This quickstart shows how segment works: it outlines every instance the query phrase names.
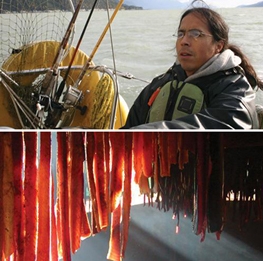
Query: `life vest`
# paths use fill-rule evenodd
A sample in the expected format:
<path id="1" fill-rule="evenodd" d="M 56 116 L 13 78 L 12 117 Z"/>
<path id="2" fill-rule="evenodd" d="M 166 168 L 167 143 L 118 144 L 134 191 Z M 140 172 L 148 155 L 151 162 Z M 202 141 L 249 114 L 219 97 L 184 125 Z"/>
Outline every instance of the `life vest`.
<path id="1" fill-rule="evenodd" d="M 204 95 L 201 89 L 197 86 L 193 84 L 175 80 L 166 83 L 163 87 L 159 87 L 153 94 L 150 99 L 148 104 L 150 108 L 147 122 L 153 122 L 165 120 L 169 120 L 176 119 L 192 114 L 198 113 L 205 105 L 204 99 Z"/>

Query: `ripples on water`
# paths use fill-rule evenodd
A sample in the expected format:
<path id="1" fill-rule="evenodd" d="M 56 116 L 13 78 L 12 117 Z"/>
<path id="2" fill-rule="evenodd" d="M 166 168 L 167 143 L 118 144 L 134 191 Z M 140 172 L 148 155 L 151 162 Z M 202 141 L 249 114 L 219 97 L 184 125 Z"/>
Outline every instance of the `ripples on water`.
<path id="1" fill-rule="evenodd" d="M 117 70 L 123 72 L 128 72 L 137 78 L 150 81 L 154 77 L 166 71 L 175 62 L 175 38 L 172 36 L 176 31 L 180 17 L 184 10 L 132 10 L 130 11 L 119 11 L 111 27 L 113 47 Z M 232 8 L 230 9 L 219 9 L 217 10 L 226 20 L 230 27 L 230 41 L 240 46 L 244 52 L 250 59 L 260 77 L 263 79 L 263 66 L 262 62 L 263 42 L 262 31 L 263 33 L 263 8 Z M 107 22 L 107 12 L 96 10 L 91 19 L 80 47 L 87 54 L 91 53 Z M 145 82 L 124 79 L 119 76 L 120 92 L 130 107 L 145 85 Z M 111 41 L 108 33 L 99 48 L 94 58 L 95 64 L 102 64 L 113 68 Z M 76 45 L 85 23 L 90 12 L 81 12 L 78 17 L 75 38 L 73 44 Z M 259 102 L 263 105 L 263 95 L 258 93 Z"/>
<path id="2" fill-rule="evenodd" d="M 150 80 L 154 77 L 166 71 L 173 63 L 175 59 L 175 50 L 174 52 L 175 39 L 172 35 L 176 30 L 181 15 L 184 10 L 144 10 L 142 11 L 120 11 L 113 22 L 112 29 L 115 59 L 116 59 L 117 70 L 124 72 L 128 72 L 139 78 L 146 80 Z M 229 9 L 219 9 L 217 10 L 226 20 L 230 28 L 230 42 L 234 43 L 240 46 L 244 52 L 250 59 L 259 75 L 263 80 L 263 66 L 262 62 L 263 42 L 262 31 L 263 33 L 263 8 L 233 8 Z M 85 52 L 89 53 L 98 38 L 104 27 L 106 22 L 102 17 L 107 18 L 105 12 L 99 11 L 95 13 L 85 37 L 85 41 L 81 47 Z M 119 78 L 120 86 L 120 92 L 127 102 L 130 107 L 134 100 L 145 85 L 143 82 Z M 96 55 L 95 62 L 112 66 L 112 57 L 108 34 Z M 84 24 L 87 14 L 83 12 L 80 16 Z M 263 95 L 258 94 L 261 104 L 263 104 Z M 77 29 L 82 30 L 81 24 Z M 98 35 L 92 39 L 91 35 Z"/>

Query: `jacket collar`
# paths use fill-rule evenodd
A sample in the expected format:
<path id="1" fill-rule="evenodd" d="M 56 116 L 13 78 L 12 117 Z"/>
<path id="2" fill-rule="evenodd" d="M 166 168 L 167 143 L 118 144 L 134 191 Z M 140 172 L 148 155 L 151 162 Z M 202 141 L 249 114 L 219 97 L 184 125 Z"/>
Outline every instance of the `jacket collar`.
<path id="1" fill-rule="evenodd" d="M 214 56 L 203 65 L 197 72 L 192 75 L 188 77 L 187 78 L 184 72 L 184 77 L 181 71 L 183 71 L 180 65 L 176 64 L 175 68 L 178 73 L 178 78 L 179 80 L 183 80 L 187 82 L 189 82 L 195 79 L 213 74 L 219 71 L 224 71 L 236 67 L 241 64 L 241 60 L 240 57 L 236 56 L 230 49 L 228 49 L 223 52 Z M 179 79 L 179 75 L 180 73 L 181 77 Z M 177 67 L 180 66 L 181 70 Z"/>

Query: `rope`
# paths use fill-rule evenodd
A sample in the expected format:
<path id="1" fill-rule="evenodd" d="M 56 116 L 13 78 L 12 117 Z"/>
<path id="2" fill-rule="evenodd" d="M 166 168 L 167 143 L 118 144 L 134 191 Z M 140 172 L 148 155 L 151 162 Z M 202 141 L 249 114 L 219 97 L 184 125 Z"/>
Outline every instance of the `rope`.
<path id="1" fill-rule="evenodd" d="M 91 128 L 98 129 L 108 129 L 110 125 L 111 113 L 113 104 L 112 101 L 114 93 L 114 89 L 112 85 L 113 83 L 109 75 L 108 74 L 104 74 L 101 78 L 97 85 L 95 89 L 94 98 L 94 104 L 92 108 L 91 119 Z"/>

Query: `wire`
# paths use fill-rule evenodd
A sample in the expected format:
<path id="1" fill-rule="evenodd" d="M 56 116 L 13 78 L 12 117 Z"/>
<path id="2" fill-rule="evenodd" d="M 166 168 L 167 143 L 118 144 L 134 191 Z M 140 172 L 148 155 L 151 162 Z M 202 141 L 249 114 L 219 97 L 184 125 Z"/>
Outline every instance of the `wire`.
<path id="1" fill-rule="evenodd" d="M 37 126 L 40 127 L 44 127 L 41 121 L 30 109 L 24 102 L 15 92 L 4 80 L 2 76 L 0 79 L 6 89 L 10 95 L 11 98 L 14 103 L 15 101 L 15 109 L 18 114 L 18 117 L 20 122 L 23 127 L 25 125 L 20 121 L 22 120 L 20 114 L 17 109 L 17 107 L 19 107 L 21 111 L 30 123 L 31 124 L 33 128 L 37 129 Z M 4 71 L 0 70 L 0 74 L 17 86 L 19 86 L 14 80 L 7 75 Z M 35 125 L 36 122 L 37 125 Z"/>
<path id="2" fill-rule="evenodd" d="M 113 63 L 113 72 L 115 76 L 116 86 L 116 92 L 117 92 L 115 96 L 116 97 L 116 101 L 113 101 L 113 108 L 115 111 L 114 110 L 114 115 L 116 115 L 116 109 L 117 105 L 120 113 L 121 113 L 121 107 L 119 99 L 119 89 L 118 80 L 116 72 L 116 63 L 114 47 L 113 41 L 113 37 L 111 25 L 109 22 L 109 29 L 110 39 L 112 55 Z M 108 0 L 107 1 L 107 9 L 108 21 L 110 21 L 109 7 L 109 3 Z M 120 119 L 122 122 L 122 118 L 120 114 Z M 121 122 L 121 125 L 125 124 Z"/>

